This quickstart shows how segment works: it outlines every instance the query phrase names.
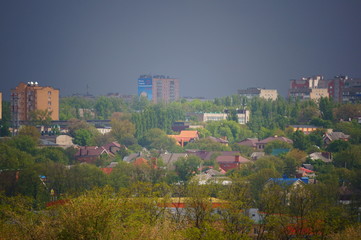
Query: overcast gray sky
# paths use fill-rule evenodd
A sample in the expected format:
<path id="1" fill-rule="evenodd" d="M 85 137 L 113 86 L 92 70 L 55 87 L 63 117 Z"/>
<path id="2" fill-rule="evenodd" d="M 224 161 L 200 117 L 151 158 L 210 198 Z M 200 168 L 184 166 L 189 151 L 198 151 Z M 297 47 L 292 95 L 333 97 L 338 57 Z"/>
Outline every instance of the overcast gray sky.
<path id="1" fill-rule="evenodd" d="M 96 1 L 88 0 L 84 1 L 67 0 L 57 1 L 1 0 L 0 7 L 0 89 L 5 95 L 20 82 L 37 81 L 42 85 L 49 85 L 60 89 L 62 97 L 76 93 L 85 93 L 88 84 L 90 93 L 97 95 L 115 92 L 126 94 L 137 94 L 137 78 L 142 74 L 162 74 L 180 78 L 181 96 L 204 96 L 210 98 L 235 94 L 237 89 L 251 87 L 276 88 L 285 96 L 289 85 L 289 80 L 319 74 L 331 79 L 334 75 L 346 75 L 357 78 L 361 78 L 361 1 L 307 0 L 302 1 L 290 0 L 164 0 Z"/>

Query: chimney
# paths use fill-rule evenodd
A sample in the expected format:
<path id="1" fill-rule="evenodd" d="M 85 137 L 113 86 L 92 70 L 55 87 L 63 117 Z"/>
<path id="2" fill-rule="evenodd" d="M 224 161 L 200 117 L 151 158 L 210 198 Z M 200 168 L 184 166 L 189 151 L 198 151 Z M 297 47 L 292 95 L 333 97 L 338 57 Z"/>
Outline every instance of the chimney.
<path id="1" fill-rule="evenodd" d="M 235 155 L 235 161 L 236 163 L 240 163 L 240 155 Z"/>

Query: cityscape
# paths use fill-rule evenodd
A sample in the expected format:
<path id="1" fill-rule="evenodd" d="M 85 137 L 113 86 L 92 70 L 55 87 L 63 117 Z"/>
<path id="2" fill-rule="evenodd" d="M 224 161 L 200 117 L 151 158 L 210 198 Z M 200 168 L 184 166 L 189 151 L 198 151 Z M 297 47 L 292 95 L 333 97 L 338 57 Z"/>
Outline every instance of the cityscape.
<path id="1" fill-rule="evenodd" d="M 361 70 L 359 60 L 361 56 L 360 1 L 287 1 L 219 1 L 215 0 L 153 1 L 140 0 L 128 1 L 19 1 L 0 2 L 0 167 L 0 240 L 49 239 L 105 239 L 196 240 L 211 239 L 226 240 L 361 239 Z"/>

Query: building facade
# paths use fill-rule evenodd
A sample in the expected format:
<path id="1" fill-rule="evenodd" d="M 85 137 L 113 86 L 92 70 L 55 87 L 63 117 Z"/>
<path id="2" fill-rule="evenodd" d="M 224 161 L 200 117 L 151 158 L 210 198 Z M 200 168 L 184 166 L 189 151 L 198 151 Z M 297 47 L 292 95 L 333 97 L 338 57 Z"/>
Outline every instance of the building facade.
<path id="1" fill-rule="evenodd" d="M 337 76 L 327 81 L 325 81 L 324 87 L 327 87 L 328 89 L 329 96 L 336 102 L 342 102 L 343 100 L 343 91 L 345 86 L 345 82 L 348 81 L 349 78 L 346 76 Z"/>
<path id="2" fill-rule="evenodd" d="M 249 98 L 258 97 L 271 100 L 276 100 L 278 96 L 278 94 L 277 90 L 273 89 L 254 88 L 250 88 L 246 89 L 240 89 L 238 90 L 238 94 L 241 96 Z"/>
<path id="3" fill-rule="evenodd" d="M 226 113 L 191 113 L 188 115 L 193 116 L 197 119 L 197 121 L 201 122 L 216 121 L 227 120 L 228 114 Z M 238 110 L 237 113 L 238 123 L 241 124 L 246 124 L 248 121 L 249 123 L 250 115 L 250 111 L 248 110 Z"/>
<path id="4" fill-rule="evenodd" d="M 294 99 L 306 100 L 310 99 L 311 100 L 317 101 L 322 97 L 329 97 L 328 89 L 327 87 L 327 83 L 324 79 L 323 76 L 316 76 L 314 77 L 306 78 L 302 78 L 298 80 L 291 80 L 290 83 L 290 88 L 288 93 L 288 97 L 291 99 L 296 100 Z"/>
<path id="5" fill-rule="evenodd" d="M 30 82 L 26 83 L 20 83 L 16 88 L 11 90 L 11 107 L 13 122 L 18 123 L 14 125 L 18 126 L 19 121 L 29 121 L 31 116 L 31 112 L 37 110 L 46 110 L 50 112 L 52 120 L 59 120 L 59 90 L 48 86 L 42 87 L 36 82 Z"/>
<path id="6" fill-rule="evenodd" d="M 342 90 L 342 102 L 347 103 L 347 102 L 352 103 L 361 103 L 361 79 L 347 79 L 344 84 L 344 86 Z"/>
<path id="7" fill-rule="evenodd" d="M 180 96 L 179 85 L 179 80 L 175 78 L 170 78 L 169 76 L 159 75 L 154 76 L 148 75 L 143 75 L 138 78 L 138 96 L 142 96 L 146 97 L 151 101 L 155 103 L 165 102 L 165 103 L 174 101 L 178 100 Z"/>

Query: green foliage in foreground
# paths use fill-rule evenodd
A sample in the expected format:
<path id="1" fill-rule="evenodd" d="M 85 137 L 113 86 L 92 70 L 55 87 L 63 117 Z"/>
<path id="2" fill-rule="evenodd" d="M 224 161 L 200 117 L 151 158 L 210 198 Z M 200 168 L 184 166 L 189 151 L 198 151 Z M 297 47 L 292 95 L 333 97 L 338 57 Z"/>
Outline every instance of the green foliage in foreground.
<path id="1" fill-rule="evenodd" d="M 270 186 L 264 189 L 258 201 L 254 202 L 250 199 L 248 183 L 236 180 L 231 186 L 220 186 L 174 185 L 142 183 L 140 182 L 116 192 L 110 187 L 98 188 L 84 193 L 77 197 L 68 197 L 59 204 L 40 211 L 33 210 L 30 198 L 0 196 L 0 234 L 3 239 L 157 239 L 254 239 L 288 239 L 292 236 L 297 239 L 302 239 L 307 231 L 313 239 L 337 238 L 343 231 L 350 236 L 358 236 L 361 226 L 353 225 L 347 208 L 335 205 L 332 198 L 325 199 L 325 195 L 330 198 L 330 190 L 321 185 L 310 185 L 300 189 L 291 189 L 287 191 L 278 185 Z M 248 216 L 246 210 L 255 204 L 263 213 L 263 221 L 254 223 Z M 170 203 L 179 201 L 185 204 L 184 208 L 175 207 L 172 211 L 167 207 Z M 216 201 L 222 204 L 222 208 L 212 209 L 212 201 Z M 209 198 L 213 193 L 219 200 Z M 350 227 L 355 231 L 354 235 L 350 232 Z M 290 233 L 289 228 L 295 229 Z"/>

